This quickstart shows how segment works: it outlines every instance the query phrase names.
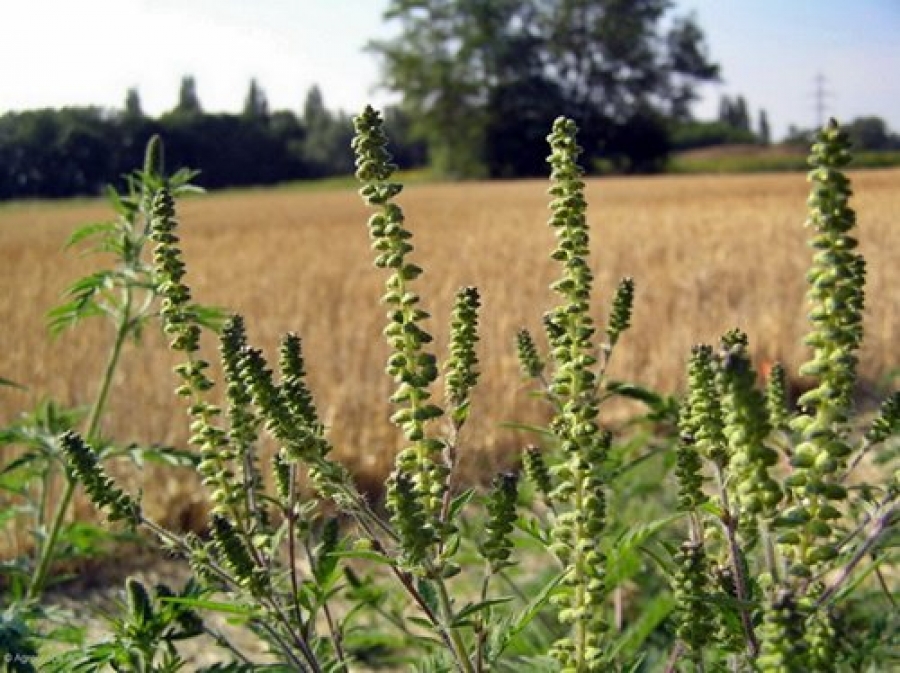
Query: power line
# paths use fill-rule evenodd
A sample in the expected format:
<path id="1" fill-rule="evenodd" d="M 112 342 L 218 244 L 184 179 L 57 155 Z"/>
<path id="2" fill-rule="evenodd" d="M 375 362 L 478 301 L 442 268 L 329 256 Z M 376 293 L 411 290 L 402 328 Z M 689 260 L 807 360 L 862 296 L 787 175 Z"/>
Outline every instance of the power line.
<path id="1" fill-rule="evenodd" d="M 820 129 L 824 126 L 827 107 L 827 100 L 835 95 L 827 88 L 825 76 L 820 72 L 815 76 L 814 85 L 815 83 L 813 95 L 816 119 L 816 128 Z"/>

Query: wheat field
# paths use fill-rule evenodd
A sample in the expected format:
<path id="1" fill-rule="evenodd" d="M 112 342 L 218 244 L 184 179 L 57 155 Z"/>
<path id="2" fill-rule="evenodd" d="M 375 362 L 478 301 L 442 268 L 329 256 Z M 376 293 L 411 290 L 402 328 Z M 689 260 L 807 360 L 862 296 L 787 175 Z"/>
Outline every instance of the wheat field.
<path id="1" fill-rule="evenodd" d="M 804 226 L 807 185 L 802 174 L 777 175 L 590 179 L 587 188 L 596 284 L 596 317 L 601 320 L 620 276 L 631 275 L 637 283 L 633 326 L 618 346 L 609 374 L 668 392 L 680 390 L 691 344 L 714 341 L 735 325 L 747 331 L 758 359 L 781 358 L 793 372 L 805 358 L 805 272 L 811 255 Z M 307 191 L 281 188 L 217 193 L 183 201 L 179 214 L 185 259 L 195 300 L 245 315 L 251 340 L 274 360 L 280 336 L 289 330 L 302 336 L 312 389 L 338 456 L 369 484 L 378 484 L 389 468 L 400 438 L 387 421 L 392 384 L 383 372 L 387 351 L 381 336 L 383 272 L 372 267 L 364 207 L 354 190 Z M 412 257 L 427 272 L 417 281 L 439 356 L 445 352 L 448 318 L 457 287 L 477 285 L 483 300 L 480 353 L 483 374 L 463 440 L 459 467 L 466 479 L 486 479 L 534 437 L 503 427 L 503 421 L 534 422 L 542 413 L 519 374 L 513 341 L 518 328 L 529 327 L 541 343 L 541 317 L 554 301 L 546 286 L 559 274 L 549 256 L 551 246 L 545 181 L 414 185 L 400 195 L 416 249 Z M 60 250 L 75 225 L 111 218 L 111 210 L 101 201 L 11 203 L 0 208 L 0 327 L 0 376 L 28 386 L 28 391 L 0 387 L 0 423 L 7 423 L 45 397 L 67 405 L 85 405 L 92 400 L 112 337 L 111 327 L 95 320 L 52 340 L 46 336 L 45 315 L 71 282 L 105 261 Z M 897 381 L 900 282 L 900 170 L 852 171 L 862 250 L 868 261 L 866 336 L 860 372 L 870 389 Z M 173 394 L 172 359 L 157 331 L 150 331 L 140 348 L 127 348 L 103 432 L 121 442 L 184 444 L 187 414 Z M 149 467 L 130 479 L 133 486 L 144 488 L 149 513 L 167 521 L 203 499 L 195 482 Z M 206 337 L 211 358 L 216 342 Z"/>

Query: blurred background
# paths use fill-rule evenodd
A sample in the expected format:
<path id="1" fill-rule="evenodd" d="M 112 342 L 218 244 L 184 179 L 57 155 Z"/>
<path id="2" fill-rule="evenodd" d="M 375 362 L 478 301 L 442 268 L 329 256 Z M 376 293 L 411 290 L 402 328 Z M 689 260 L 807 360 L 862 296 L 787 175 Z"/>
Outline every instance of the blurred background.
<path id="1" fill-rule="evenodd" d="M 563 113 L 579 121 L 586 165 L 597 173 L 786 168 L 801 166 L 810 133 L 832 115 L 848 125 L 857 148 L 881 153 L 858 160 L 881 165 L 898 161 L 900 118 L 900 48 L 900 4 L 894 0 L 729 0 L 334 0 L 83 0 L 4 0 L 0 8 L 0 199 L 94 195 L 139 162 L 142 146 L 153 132 L 165 135 L 171 163 L 202 169 L 199 183 L 208 188 L 278 183 L 351 173 L 351 117 L 369 102 L 385 111 L 396 160 L 403 168 L 429 167 L 439 177 L 471 178 L 545 175 L 543 138 L 553 117 Z"/>

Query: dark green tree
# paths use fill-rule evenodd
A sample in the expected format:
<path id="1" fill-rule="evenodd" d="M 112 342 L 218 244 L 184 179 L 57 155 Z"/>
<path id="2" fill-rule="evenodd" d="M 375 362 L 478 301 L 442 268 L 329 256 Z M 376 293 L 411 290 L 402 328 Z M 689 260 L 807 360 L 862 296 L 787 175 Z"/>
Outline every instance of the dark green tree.
<path id="1" fill-rule="evenodd" d="M 269 116 L 269 110 L 268 101 L 265 93 L 258 84 L 254 77 L 250 82 L 244 104 L 243 109 L 243 115 L 247 120 L 262 121 L 266 121 Z"/>
<path id="2" fill-rule="evenodd" d="M 762 145 L 771 145 L 771 129 L 767 113 L 764 109 L 760 109 L 758 121 L 758 131 L 757 133 L 759 141 Z"/>
<path id="3" fill-rule="evenodd" d="M 900 147 L 900 138 L 890 132 L 886 123 L 881 117 L 870 116 L 855 119 L 848 125 L 847 132 L 855 149 L 862 150 L 888 150 Z"/>
<path id="4" fill-rule="evenodd" d="M 403 108 L 414 120 L 413 133 L 427 142 L 431 161 L 444 174 L 468 177 L 486 174 L 533 173 L 533 157 L 512 155 L 512 161 L 497 166 L 493 161 L 514 137 L 531 138 L 547 127 L 549 109 L 576 119 L 583 131 L 580 139 L 589 155 L 596 156 L 602 147 L 624 146 L 613 137 L 628 126 L 647 119 L 649 113 L 687 117 L 697 82 L 714 78 L 718 72 L 707 56 L 702 32 L 693 17 L 667 19 L 672 3 L 666 0 L 392 0 L 384 17 L 400 24 L 397 38 L 372 42 L 369 48 L 381 58 L 383 87 L 403 94 Z"/>
<path id="5" fill-rule="evenodd" d="M 315 84 L 308 91 L 303 110 L 303 121 L 306 131 L 304 143 L 304 156 L 314 174 L 320 176 L 340 174 L 349 174 L 353 172 L 353 156 L 349 146 L 354 133 L 351 118 L 342 112 L 333 112 L 327 108 L 320 88 Z"/>
<path id="6" fill-rule="evenodd" d="M 203 112 L 197 91 L 196 82 L 194 77 L 189 75 L 182 78 L 179 91 L 178 101 L 173 111 L 180 114 L 189 115 L 199 115 Z"/>
<path id="7" fill-rule="evenodd" d="M 138 89 L 134 87 L 127 89 L 125 101 L 124 110 L 125 117 L 131 119 L 142 119 L 144 114 Z"/>

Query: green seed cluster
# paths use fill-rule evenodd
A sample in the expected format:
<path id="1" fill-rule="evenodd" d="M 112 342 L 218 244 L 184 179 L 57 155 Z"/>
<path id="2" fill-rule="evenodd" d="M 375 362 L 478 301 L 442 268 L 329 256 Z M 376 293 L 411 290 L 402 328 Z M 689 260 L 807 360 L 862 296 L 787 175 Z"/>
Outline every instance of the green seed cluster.
<path id="1" fill-rule="evenodd" d="M 630 327 L 634 296 L 634 279 L 627 277 L 621 280 L 617 288 L 613 301 L 606 332 L 609 338 L 609 346 L 614 347 L 620 336 Z"/>
<path id="2" fill-rule="evenodd" d="M 764 395 L 755 386 L 757 376 L 752 366 L 748 350 L 748 337 L 737 329 L 723 335 L 719 357 L 719 380 L 722 393 L 723 430 L 728 443 L 730 478 L 734 483 L 741 524 L 748 527 L 759 513 L 770 519 L 782 496 L 780 486 L 769 474 L 769 469 L 777 463 L 778 453 L 764 443 L 771 430 Z"/>
<path id="3" fill-rule="evenodd" d="M 309 425 L 303 406 L 296 403 L 289 400 L 282 387 L 275 383 L 273 374 L 260 350 L 247 347 L 242 349 L 240 362 L 241 380 L 250 392 L 257 407 L 262 413 L 266 429 L 281 442 L 291 460 L 300 460 L 308 464 L 314 464 L 328 452 L 329 447 L 321 432 L 321 428 Z"/>
<path id="4" fill-rule="evenodd" d="M 179 239 L 175 232 L 178 225 L 175 215 L 174 199 L 164 186 L 153 199 L 150 227 L 150 237 L 156 244 L 153 257 L 158 292 L 164 297 L 160 311 L 164 332 L 169 335 L 171 349 L 185 353 L 187 359 L 174 368 L 182 382 L 177 389 L 178 395 L 190 401 L 191 431 L 190 443 L 198 447 L 201 455 L 200 472 L 209 488 L 214 509 L 227 510 L 233 502 L 230 475 L 227 465 L 232 456 L 226 433 L 215 423 L 222 410 L 203 399 L 203 394 L 214 386 L 206 373 L 210 364 L 196 357 L 199 346 L 200 330 L 190 306 L 190 291 L 183 281 L 185 267 L 178 247 Z"/>
<path id="5" fill-rule="evenodd" d="M 539 378 L 544 371 L 545 365 L 538 352 L 532 336 L 529 331 L 523 328 L 517 332 L 516 339 L 516 348 L 519 362 L 522 373 L 528 378 Z"/>
<path id="6" fill-rule="evenodd" d="M 493 480 L 492 489 L 487 502 L 488 519 L 485 532 L 485 540 L 483 546 L 483 555 L 490 565 L 491 572 L 495 573 L 510 565 L 509 559 L 511 555 L 513 543 L 511 537 L 517 517 L 516 508 L 518 489 L 518 475 L 514 473 L 502 473 Z"/>
<path id="7" fill-rule="evenodd" d="M 561 298 L 560 304 L 544 318 L 555 369 L 549 392 L 559 400 L 559 411 L 551 425 L 564 455 L 563 462 L 554 468 L 559 482 L 552 495 L 554 501 L 568 504 L 568 509 L 557 517 L 551 548 L 569 569 L 565 582 L 568 590 L 556 598 L 560 621 L 571 625 L 570 636 L 555 643 L 552 653 L 563 671 L 593 671 L 602 669 L 601 635 L 605 629 L 601 606 L 605 596 L 604 557 L 597 544 L 605 527 L 605 504 L 603 464 L 612 438 L 598 426 L 599 401 L 597 396 L 596 351 L 592 339 L 596 330 L 589 312 L 593 277 L 589 264 L 589 235 L 581 167 L 576 163 L 581 150 L 576 141 L 577 128 L 573 120 L 558 118 L 549 137 L 551 174 L 551 217 L 549 223 L 556 235 L 557 245 L 551 257 L 562 264 L 562 277 L 550 286 Z"/>
<path id="8" fill-rule="evenodd" d="M 455 409 L 466 409 L 471 389 L 476 385 L 479 377 L 478 362 L 475 346 L 479 339 L 477 331 L 478 323 L 478 310 L 481 306 L 479 293 L 475 287 L 467 287 L 460 290 L 457 294 L 451 321 L 450 356 L 445 365 L 445 387 L 447 400 Z"/>
<path id="9" fill-rule="evenodd" d="M 679 420 L 680 436 L 676 449 L 677 453 L 675 470 L 679 484 L 678 507 L 681 511 L 693 512 L 709 499 L 703 491 L 702 459 L 696 447 L 696 442 L 692 433 L 694 428 L 690 421 L 691 417 L 690 407 L 686 404 L 682 406 Z"/>
<path id="10" fill-rule="evenodd" d="M 542 452 L 538 447 L 532 445 L 525 448 L 523 455 L 523 469 L 528 479 L 532 482 L 548 504 L 552 501 L 550 499 L 553 489 L 553 485 L 551 476 Z"/>
<path id="11" fill-rule="evenodd" d="M 107 508 L 110 521 L 124 521 L 133 526 L 141 522 L 141 511 L 138 503 L 116 486 L 104 470 L 95 451 L 87 445 L 77 433 L 69 430 L 60 437 L 61 447 L 67 458 L 70 466 L 94 504 L 100 508 Z"/>
<path id="12" fill-rule="evenodd" d="M 424 349 L 433 339 L 421 325 L 430 315 L 419 307 L 420 296 L 411 289 L 411 284 L 423 271 L 406 258 L 413 248 L 409 241 L 412 235 L 404 226 L 403 211 L 392 199 L 401 191 L 401 185 L 389 181 L 396 167 L 391 163 L 380 115 L 369 106 L 354 121 L 356 132 L 352 145 L 356 154 L 357 177 L 363 184 L 360 193 L 367 205 L 378 209 L 368 223 L 373 248 L 377 253 L 375 266 L 391 270 L 382 301 L 388 308 L 388 325 L 383 332 L 392 351 L 386 369 L 397 385 L 390 401 L 400 408 L 390 417 L 411 444 L 397 455 L 395 470 L 388 481 L 387 500 L 393 523 L 401 530 L 411 530 L 411 521 L 401 521 L 406 516 L 414 517 L 417 530 L 414 540 L 403 537 L 404 543 L 414 544 L 414 548 L 403 548 L 408 557 L 422 559 L 421 543 L 436 541 L 449 470 L 440 457 L 445 443 L 427 436 L 426 424 L 443 415 L 443 410 L 430 402 L 430 387 L 439 376 L 436 357 Z M 469 321 L 475 308 L 469 292 L 463 312 Z M 461 379 L 454 386 L 453 394 L 464 391 L 465 383 Z M 472 329 L 464 328 L 464 339 L 471 341 Z M 473 342 L 459 351 L 467 351 Z"/>
<path id="13" fill-rule="evenodd" d="M 785 429 L 788 425 L 788 396 L 786 371 L 781 363 L 775 363 L 770 370 L 768 379 L 766 383 L 766 407 L 772 427 L 776 429 Z"/>
<path id="14" fill-rule="evenodd" d="M 677 568 L 674 580 L 674 594 L 677 604 L 677 624 L 676 632 L 679 638 L 695 656 L 699 654 L 709 641 L 714 632 L 714 619 L 708 598 L 709 590 L 709 582 L 707 558 L 702 542 L 696 541 L 684 541 L 674 559 Z"/>
<path id="15" fill-rule="evenodd" d="M 175 215 L 175 205 L 173 197 L 167 188 L 161 188 L 153 199 L 151 209 L 150 238 L 157 244 L 154 252 L 153 261 L 157 276 L 157 290 L 163 298 L 160 312 L 164 327 L 164 331 L 170 338 L 170 345 L 173 350 L 191 353 L 199 350 L 200 329 L 190 308 L 191 291 L 183 282 L 185 268 L 178 245 L 179 239 L 175 232 L 178 225 Z M 202 371 L 192 372 L 197 378 L 192 384 L 202 386 L 203 376 Z"/>
<path id="16" fill-rule="evenodd" d="M 690 413 L 683 416 L 681 423 L 682 432 L 691 436 L 698 452 L 705 458 L 720 466 L 726 465 L 728 461 L 728 443 L 725 434 L 723 416 L 719 392 L 717 388 L 715 366 L 712 348 L 706 344 L 693 347 L 688 369 L 688 392 L 687 409 Z"/>
<path id="17" fill-rule="evenodd" d="M 855 251 L 858 242 L 848 234 L 855 224 L 855 214 L 848 204 L 851 192 L 849 182 L 840 169 L 850 161 L 849 142 L 845 133 L 832 121 L 821 132 L 810 156 L 812 189 L 808 202 L 810 214 L 807 225 L 815 231 L 810 245 L 816 250 L 808 277 L 811 331 L 804 341 L 814 350 L 812 359 L 801 367 L 800 374 L 818 379 L 819 384 L 800 398 L 799 404 L 806 411 L 790 424 L 801 439 L 790 461 L 794 470 L 788 481 L 792 491 L 794 505 L 780 520 L 786 530 L 779 540 L 788 545 L 791 575 L 807 577 L 823 562 L 835 557 L 837 549 L 833 542 L 832 522 L 841 516 L 836 506 L 847 497 L 846 489 L 839 483 L 851 449 L 847 441 L 847 424 L 856 377 L 857 351 L 863 337 L 862 322 L 864 283 L 864 260 Z"/>
<path id="18" fill-rule="evenodd" d="M 880 408 L 879 413 L 866 434 L 866 440 L 871 444 L 875 444 L 883 442 L 889 438 L 900 433 L 900 391 L 896 391 L 883 402 Z"/>
<path id="19" fill-rule="evenodd" d="M 799 671 L 811 670 L 806 667 L 805 622 L 804 616 L 798 607 L 792 591 L 782 588 L 775 591 L 764 613 L 764 620 L 759 632 L 761 643 L 760 653 L 756 662 L 757 670 L 761 673 L 795 673 Z"/>
<path id="20" fill-rule="evenodd" d="M 268 576 L 265 570 L 256 565 L 247 547 L 230 521 L 222 516 L 215 514 L 211 517 L 211 533 L 214 547 L 241 586 L 258 595 L 264 590 Z"/>

